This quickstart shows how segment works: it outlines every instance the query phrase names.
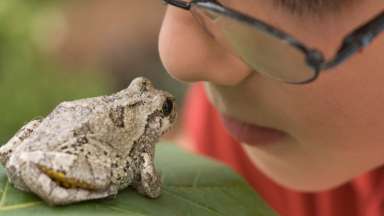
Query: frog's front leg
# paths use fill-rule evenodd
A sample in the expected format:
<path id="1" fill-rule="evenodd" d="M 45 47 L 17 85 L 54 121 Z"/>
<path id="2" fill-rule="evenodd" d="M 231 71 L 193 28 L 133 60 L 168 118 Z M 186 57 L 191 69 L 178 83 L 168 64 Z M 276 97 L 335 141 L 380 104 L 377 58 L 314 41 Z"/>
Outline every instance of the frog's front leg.
<path id="1" fill-rule="evenodd" d="M 20 177 L 28 189 L 36 194 L 50 204 L 55 205 L 59 205 L 88 200 L 101 198 L 116 194 L 118 190 L 116 186 L 110 184 L 110 174 L 100 166 L 96 168 L 78 158 L 73 155 L 63 153 L 51 152 L 45 152 L 37 151 L 33 152 L 20 153 L 17 158 L 11 157 L 9 164 L 11 167 L 13 162 L 17 162 Z"/>
<path id="2" fill-rule="evenodd" d="M 151 198 L 156 198 L 160 196 L 161 190 L 161 180 L 159 175 L 155 170 L 153 158 L 150 153 L 141 153 L 140 156 L 141 157 L 143 162 L 141 168 L 139 175 L 140 175 L 140 182 L 139 182 L 132 186 L 136 187 L 137 191 Z"/>
<path id="3" fill-rule="evenodd" d="M 5 145 L 1 146 L 0 151 L 0 163 L 4 166 L 6 166 L 6 164 L 13 151 L 15 150 L 17 146 L 21 144 L 25 139 L 29 137 L 32 133 L 40 124 L 42 120 L 43 119 L 39 119 L 37 120 L 33 120 L 28 123 L 21 128 Z"/>

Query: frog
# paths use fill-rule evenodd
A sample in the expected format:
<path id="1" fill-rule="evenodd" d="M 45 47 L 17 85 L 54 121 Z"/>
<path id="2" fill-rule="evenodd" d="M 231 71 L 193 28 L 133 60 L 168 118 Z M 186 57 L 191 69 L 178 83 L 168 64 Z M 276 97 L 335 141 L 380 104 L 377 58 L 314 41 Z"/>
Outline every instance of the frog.
<path id="1" fill-rule="evenodd" d="M 34 119 L 25 125 L 4 145 L 0 147 L 0 162 L 4 167 L 10 183 L 16 188 L 23 191 L 34 193 L 50 205 L 64 205 L 84 201 L 117 196 L 118 192 L 130 186 L 139 193 L 150 198 L 156 198 L 160 196 L 162 182 L 154 161 L 156 144 L 162 135 L 171 129 L 176 120 L 177 115 L 174 97 L 168 92 L 156 88 L 148 78 L 138 77 L 131 81 L 127 88 L 113 94 L 62 102 L 53 109 L 46 117 Z"/>

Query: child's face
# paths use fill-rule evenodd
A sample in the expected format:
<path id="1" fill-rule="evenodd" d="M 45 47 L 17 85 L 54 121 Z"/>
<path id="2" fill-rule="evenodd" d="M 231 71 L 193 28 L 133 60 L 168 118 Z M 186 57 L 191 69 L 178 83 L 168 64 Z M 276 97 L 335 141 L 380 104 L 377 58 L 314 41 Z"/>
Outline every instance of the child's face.
<path id="1" fill-rule="evenodd" d="M 163 63 L 170 74 L 177 79 L 188 82 L 204 81 L 209 98 L 218 111 L 239 120 L 280 130 L 287 135 L 271 145 L 242 145 L 256 166 L 277 182 L 293 189 L 308 191 L 324 190 L 341 184 L 384 163 L 384 34 L 380 35 L 371 45 L 336 68 L 323 72 L 315 82 L 305 85 L 291 85 L 265 78 L 250 68 L 206 33 L 189 12 L 169 6 L 160 35 L 160 52 Z M 297 18 L 282 10 L 273 9 L 271 1 L 259 0 L 225 0 L 223 4 L 248 13 L 293 35 L 311 47 L 316 47 L 329 57 L 335 52 L 343 36 L 362 23 L 383 10 L 383 2 L 375 0 L 357 1 L 355 8 L 348 8 L 345 12 L 327 16 L 323 19 Z"/>

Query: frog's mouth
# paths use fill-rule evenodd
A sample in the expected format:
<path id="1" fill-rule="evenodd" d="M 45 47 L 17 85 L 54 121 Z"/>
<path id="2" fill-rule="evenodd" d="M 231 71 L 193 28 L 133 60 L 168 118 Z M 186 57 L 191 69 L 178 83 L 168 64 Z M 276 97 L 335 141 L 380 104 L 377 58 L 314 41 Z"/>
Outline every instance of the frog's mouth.
<path id="1" fill-rule="evenodd" d="M 167 119 L 163 119 L 163 122 L 165 120 L 167 121 L 166 123 L 162 122 L 164 123 L 162 124 L 167 126 L 163 126 L 161 133 L 161 135 L 163 135 L 169 132 L 170 131 L 175 128 L 177 118 L 177 114 L 174 110 L 168 117 Z"/>
<path id="2" fill-rule="evenodd" d="M 170 131 L 175 127 L 173 125 L 167 128 L 167 129 L 162 131 L 160 135 L 162 136 Z"/>

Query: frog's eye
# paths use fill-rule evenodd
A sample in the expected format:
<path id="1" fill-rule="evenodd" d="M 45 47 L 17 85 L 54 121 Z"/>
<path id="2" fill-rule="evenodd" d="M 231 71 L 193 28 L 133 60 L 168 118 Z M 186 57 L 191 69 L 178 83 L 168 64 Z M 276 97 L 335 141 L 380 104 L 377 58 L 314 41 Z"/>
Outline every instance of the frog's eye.
<path id="1" fill-rule="evenodd" d="M 162 107 L 162 112 L 164 115 L 165 116 L 169 116 L 171 113 L 173 109 L 173 100 L 169 98 L 167 98 L 163 104 Z"/>

